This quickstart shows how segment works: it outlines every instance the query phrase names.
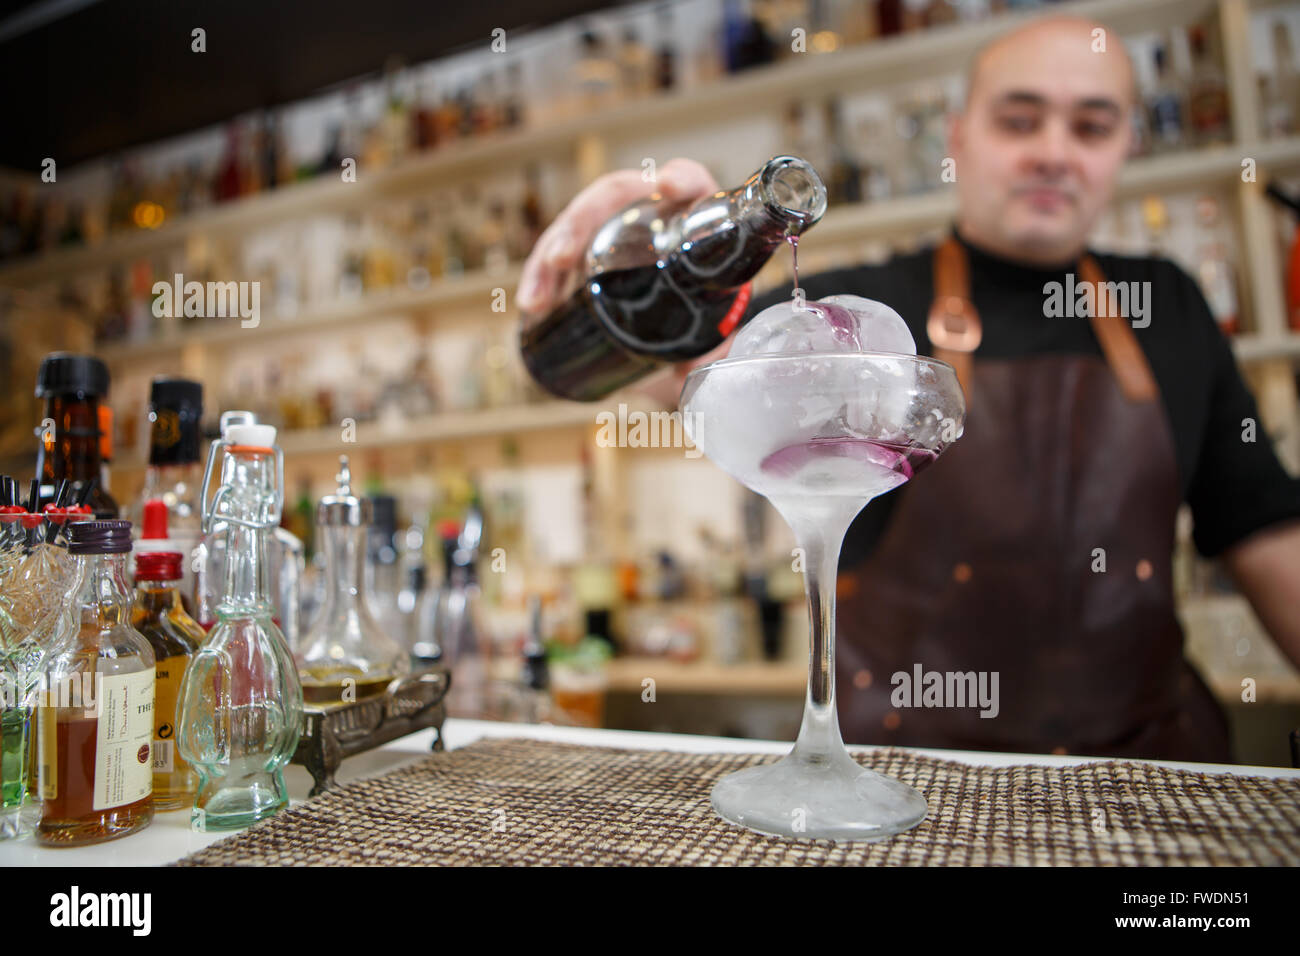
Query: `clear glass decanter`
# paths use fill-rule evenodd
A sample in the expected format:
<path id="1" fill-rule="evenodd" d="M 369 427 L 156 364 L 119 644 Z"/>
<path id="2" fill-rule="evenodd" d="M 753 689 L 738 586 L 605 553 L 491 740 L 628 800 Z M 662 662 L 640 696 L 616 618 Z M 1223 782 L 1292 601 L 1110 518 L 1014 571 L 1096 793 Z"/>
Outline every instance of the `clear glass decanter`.
<path id="1" fill-rule="evenodd" d="M 392 680 L 410 670 L 407 650 L 377 624 L 365 599 L 367 532 L 372 516 L 372 501 L 353 495 L 348 457 L 341 456 L 336 493 L 322 498 L 317 509 L 317 539 L 325 555 L 325 602 L 296 656 L 307 702 L 317 704 L 348 702 L 383 691 Z"/>
<path id="2" fill-rule="evenodd" d="M 200 773 L 200 787 L 192 814 L 192 825 L 203 830 L 239 828 L 263 819 L 289 804 L 282 771 L 295 751 L 301 729 L 303 702 L 302 687 L 285 637 L 274 621 L 267 579 L 267 542 L 279 521 L 283 505 L 283 456 L 275 444 L 276 428 L 262 425 L 233 425 L 210 447 L 201 500 L 207 501 L 216 458 L 222 457 L 220 485 L 204 513 L 205 533 L 221 522 L 225 528 L 225 590 L 216 608 L 216 622 L 186 673 L 180 693 L 177 739 L 179 753 Z"/>

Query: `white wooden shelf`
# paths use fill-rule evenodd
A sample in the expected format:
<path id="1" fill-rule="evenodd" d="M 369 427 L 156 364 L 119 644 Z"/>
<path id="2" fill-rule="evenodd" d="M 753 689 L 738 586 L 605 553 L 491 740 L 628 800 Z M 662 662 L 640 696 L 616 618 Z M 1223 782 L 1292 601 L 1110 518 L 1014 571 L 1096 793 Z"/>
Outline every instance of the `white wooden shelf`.
<path id="1" fill-rule="evenodd" d="M 398 290 L 310 309 L 293 318 L 264 317 L 257 329 L 243 329 L 237 319 L 209 320 L 200 328 L 135 342 L 114 343 L 96 351 L 103 359 L 113 363 L 173 352 L 189 347 L 222 348 L 263 342 L 268 338 L 344 329 L 352 324 L 390 314 L 414 314 L 481 298 L 486 302 L 495 287 L 516 288 L 521 268 L 518 264 L 499 271 L 475 271 L 458 277 L 438 279 L 422 290 Z M 1240 176 L 1242 157 L 1254 158 L 1262 171 L 1282 171 L 1300 165 L 1300 136 L 1260 143 L 1250 148 L 1220 147 L 1138 159 L 1126 165 L 1116 193 L 1124 199 L 1151 191 L 1207 187 L 1232 182 Z M 834 208 L 808 237 L 809 250 L 816 251 L 827 246 L 898 237 L 944 226 L 956 213 L 955 193 L 949 188 L 929 193 Z M 1238 354 L 1243 361 L 1296 356 L 1295 345 L 1290 340 L 1259 339 L 1245 336 Z"/>
<path id="2" fill-rule="evenodd" d="M 129 361 L 146 356 L 178 352 L 188 347 L 221 348 L 264 343 L 269 338 L 347 330 L 350 325 L 392 314 L 415 314 L 480 298 L 486 305 L 495 288 L 502 287 L 514 291 L 522 268 L 517 264 L 505 269 L 489 271 L 478 270 L 454 277 L 436 279 L 422 290 L 399 289 L 337 302 L 304 311 L 290 319 L 264 315 L 256 328 L 243 328 L 238 317 L 202 320 L 202 325 L 188 330 L 137 341 L 115 342 L 96 349 L 96 354 L 109 363 Z"/>
<path id="3" fill-rule="evenodd" d="M 596 426 L 596 416 L 606 405 L 556 401 L 549 401 L 541 404 L 473 410 L 443 412 L 390 425 L 380 422 L 363 423 L 355 428 L 355 442 L 344 442 L 342 428 L 337 425 L 315 429 L 283 431 L 278 441 L 286 456 L 304 457 L 314 455 L 346 454 L 377 449 L 401 447 L 548 429 Z M 113 463 L 114 471 L 140 471 L 146 463 L 136 455 Z"/>

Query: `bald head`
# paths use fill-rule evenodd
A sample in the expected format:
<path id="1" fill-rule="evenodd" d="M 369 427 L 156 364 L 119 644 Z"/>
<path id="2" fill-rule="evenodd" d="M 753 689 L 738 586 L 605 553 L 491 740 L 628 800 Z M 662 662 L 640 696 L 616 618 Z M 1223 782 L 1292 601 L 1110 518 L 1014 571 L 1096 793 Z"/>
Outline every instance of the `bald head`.
<path id="1" fill-rule="evenodd" d="M 959 207 L 958 224 L 964 235 L 998 253 L 1030 262 L 1059 264 L 1079 254 L 1092 227 L 1110 197 L 1129 146 L 1136 96 L 1133 67 L 1119 35 L 1099 23 L 1078 17 L 1047 16 L 1018 27 L 985 46 L 971 64 L 965 108 L 951 120 L 949 147 L 956 164 Z"/>
<path id="2" fill-rule="evenodd" d="M 986 74 L 1005 75 L 1008 67 L 1023 68 L 1030 62 L 1044 67 L 1065 70 L 1082 59 L 1088 60 L 1087 70 L 1097 67 L 1113 76 L 1126 95 L 1125 105 L 1132 107 L 1137 101 L 1136 72 L 1121 38 L 1102 23 L 1085 18 L 1063 15 L 1049 15 L 1037 18 L 986 43 L 973 56 L 967 71 L 966 102 L 970 103 Z M 1066 59 L 1058 59 L 1063 53 Z"/>

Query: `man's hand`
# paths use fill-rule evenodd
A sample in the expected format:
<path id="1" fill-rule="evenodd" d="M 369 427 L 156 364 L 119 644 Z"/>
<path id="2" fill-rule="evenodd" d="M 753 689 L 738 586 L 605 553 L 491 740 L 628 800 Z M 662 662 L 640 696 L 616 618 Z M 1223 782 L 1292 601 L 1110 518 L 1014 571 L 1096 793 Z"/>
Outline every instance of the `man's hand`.
<path id="1" fill-rule="evenodd" d="M 627 205 L 657 192 L 670 199 L 692 200 L 714 194 L 719 188 L 711 174 L 701 163 L 678 157 L 660 167 L 656 182 L 644 182 L 640 170 L 628 169 L 604 174 L 575 196 L 538 240 L 523 267 L 517 297 L 520 311 L 532 315 L 544 315 L 559 304 L 569 272 L 580 266 L 582 258 L 597 229 Z M 675 407 L 686 374 L 694 367 L 722 357 L 730 346 L 725 341 L 720 347 L 697 360 L 672 366 L 670 371 L 645 381 L 640 390 L 662 406 Z"/>
<path id="2" fill-rule="evenodd" d="M 574 197 L 539 238 L 523 267 L 517 297 L 520 310 L 531 315 L 545 315 L 558 304 L 566 274 L 578 266 L 597 229 L 624 207 L 657 192 L 670 199 L 693 200 L 717 192 L 719 188 L 713 177 L 701 163 L 677 157 L 659 168 L 656 182 L 644 182 L 640 169 L 619 170 L 602 175 Z"/>
<path id="3" fill-rule="evenodd" d="M 1249 600 L 1261 622 L 1277 644 L 1296 666 L 1300 669 L 1300 521 L 1292 521 L 1264 529 L 1250 536 L 1224 553 L 1223 559 L 1242 592 Z"/>

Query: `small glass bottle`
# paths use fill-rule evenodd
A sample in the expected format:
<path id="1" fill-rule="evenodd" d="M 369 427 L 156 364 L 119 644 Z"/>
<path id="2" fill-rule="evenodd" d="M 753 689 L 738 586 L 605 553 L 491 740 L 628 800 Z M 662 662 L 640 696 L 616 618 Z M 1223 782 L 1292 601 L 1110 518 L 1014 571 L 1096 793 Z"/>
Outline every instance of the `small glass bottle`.
<path id="1" fill-rule="evenodd" d="M 38 711 L 38 776 L 43 815 L 36 831 L 36 841 L 49 846 L 79 846 L 121 837 L 146 827 L 153 818 L 151 741 L 154 727 L 155 657 L 148 640 L 131 626 L 131 595 L 125 568 L 131 545 L 130 522 L 120 520 L 80 522 L 69 526 L 70 552 L 76 559 L 79 584 L 74 603 L 81 609 L 77 634 L 56 652 L 46 667 L 48 697 Z"/>
<path id="2" fill-rule="evenodd" d="M 407 651 L 377 625 L 367 605 L 365 579 L 368 528 L 372 520 L 372 502 L 353 495 L 348 457 L 341 455 L 336 494 L 322 498 L 317 509 L 317 540 L 325 555 L 325 602 L 296 657 L 306 700 L 317 705 L 357 700 L 383 691 L 392 680 L 410 670 Z"/>
<path id="3" fill-rule="evenodd" d="M 145 552 L 136 555 L 136 591 L 132 625 L 148 639 L 154 650 L 156 664 L 154 733 L 153 740 L 153 788 L 155 809 L 172 810 L 192 805 L 198 786 L 197 774 L 175 750 L 178 701 L 184 675 L 192 658 L 205 639 L 203 629 L 184 612 L 178 587 L 183 560 L 179 552 Z M 148 507 L 165 507 L 159 502 L 151 502 Z"/>
<path id="4" fill-rule="evenodd" d="M 217 454 L 222 456 L 221 481 L 204 515 L 205 532 L 219 524 L 224 528 L 225 586 L 216 609 L 216 622 L 185 673 L 180 694 L 177 734 L 177 750 L 200 774 L 200 787 L 192 814 L 192 825 L 199 830 L 231 829 L 250 825 L 289 805 L 282 771 L 293 755 L 301 732 L 303 699 L 301 686 L 286 639 L 275 623 L 268 591 L 267 544 L 279 521 L 283 505 L 283 458 L 275 446 L 276 428 L 262 425 L 232 425 L 210 450 L 201 499 L 206 501 Z"/>

